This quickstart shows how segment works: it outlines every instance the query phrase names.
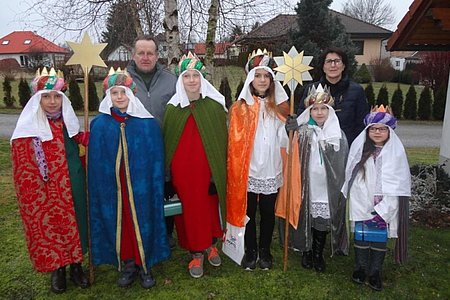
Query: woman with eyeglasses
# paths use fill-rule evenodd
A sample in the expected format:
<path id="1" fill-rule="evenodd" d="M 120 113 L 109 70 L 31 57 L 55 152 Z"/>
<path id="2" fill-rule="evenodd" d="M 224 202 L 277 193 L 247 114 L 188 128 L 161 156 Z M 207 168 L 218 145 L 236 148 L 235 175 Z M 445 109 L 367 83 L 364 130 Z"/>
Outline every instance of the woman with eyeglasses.
<path id="1" fill-rule="evenodd" d="M 344 132 L 350 145 L 356 137 L 364 128 L 363 120 L 365 115 L 369 112 L 369 109 L 363 88 L 357 83 L 349 79 L 347 72 L 348 59 L 347 55 L 342 49 L 336 48 L 325 49 L 319 58 L 318 68 L 320 68 L 322 75 L 319 81 L 312 83 L 316 88 L 319 84 L 329 87 L 332 97 L 336 100 L 333 107 L 339 120 L 341 128 Z M 299 108 L 298 115 L 305 111 L 304 100 L 307 97 L 309 89 L 313 86 L 305 87 Z"/>

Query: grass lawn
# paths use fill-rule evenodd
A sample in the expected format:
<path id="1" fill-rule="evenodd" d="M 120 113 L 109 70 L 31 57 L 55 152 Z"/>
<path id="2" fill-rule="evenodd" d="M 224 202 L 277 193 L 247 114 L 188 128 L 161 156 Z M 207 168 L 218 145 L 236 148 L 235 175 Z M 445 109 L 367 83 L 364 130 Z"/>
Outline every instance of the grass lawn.
<path id="1" fill-rule="evenodd" d="M 389 102 L 391 101 L 394 91 L 397 89 L 398 83 L 388 82 L 373 82 L 372 85 L 374 89 L 375 99 L 375 101 L 381 88 L 383 84 L 387 84 L 386 85 L 388 92 L 388 96 Z M 406 95 L 410 86 L 410 85 L 400 83 L 400 88 L 402 91 L 404 99 L 405 100 Z M 420 97 L 420 94 L 425 86 L 417 85 L 415 85 L 417 100 L 417 102 Z M 361 85 L 365 88 L 368 84 L 363 84 Z"/>
<path id="2" fill-rule="evenodd" d="M 234 66 L 221 66 L 215 68 L 214 73 L 213 85 L 218 89 L 219 89 L 222 78 L 226 77 L 228 78 L 233 98 L 235 95 L 237 87 L 241 80 L 245 81 L 246 75 L 242 67 Z M 397 83 L 387 82 L 373 82 L 372 84 L 374 88 L 375 98 L 377 97 L 379 90 L 383 84 L 386 84 L 388 90 L 389 102 L 394 92 L 397 88 Z M 16 103 L 15 107 L 19 108 L 20 106 L 18 102 L 18 85 L 20 78 L 15 78 L 17 79 L 11 82 L 12 88 L 12 94 L 16 99 Z M 8 113 L 8 110 L 4 110 L 4 104 L 3 100 L 4 94 L 3 87 L 0 90 L 0 108 L 2 113 Z M 101 82 L 95 82 L 100 101 L 102 98 L 103 94 Z M 399 84 L 403 92 L 404 98 L 409 88 L 409 84 Z M 420 94 L 424 87 L 416 84 L 415 88 L 417 93 L 417 99 L 419 99 Z M 83 96 L 84 94 L 84 83 L 79 83 L 80 89 Z M 0 77 L 2 84 L 4 79 Z M 367 84 L 361 85 L 365 88 Z M 27 79 L 29 83 L 32 79 Z M 16 112 L 19 110 L 12 110 Z"/>
<path id="3" fill-rule="evenodd" d="M 222 78 L 226 77 L 228 78 L 233 98 L 234 96 L 238 85 L 241 80 L 245 80 L 246 75 L 243 68 L 235 66 L 228 66 L 226 67 L 219 67 L 215 68 L 215 71 L 213 83 L 216 88 L 219 89 L 221 80 Z M 18 85 L 21 78 L 15 78 L 17 79 L 11 82 L 12 90 L 12 94 L 16 100 L 15 108 L 20 108 L 18 92 Z M 0 88 L 0 109 L 1 113 L 17 113 L 21 111 L 18 109 L 6 109 L 3 101 L 4 93 L 3 88 Z M 101 102 L 103 95 L 102 82 L 98 81 L 94 84 L 96 84 L 97 93 Z M 82 96 L 84 95 L 84 83 L 79 83 L 79 85 Z M 1 83 L 3 83 L 3 79 L 1 76 L 0 79 Z M 70 98 L 68 91 L 66 93 Z M 26 81 L 30 82 L 31 78 Z"/>
<path id="4" fill-rule="evenodd" d="M 412 226 L 410 241 L 410 261 L 404 266 L 394 265 L 392 255 L 393 243 L 388 244 L 390 249 L 385 261 L 383 277 L 385 289 L 381 292 L 376 292 L 367 287 L 353 284 L 350 279 L 354 262 L 353 250 L 348 257 L 340 256 L 330 258 L 328 245 L 326 252 L 327 270 L 323 275 L 300 267 L 300 257 L 298 253 L 289 252 L 288 272 L 283 272 L 283 260 L 277 232 L 275 232 L 272 247 L 275 263 L 273 270 L 249 272 L 243 270 L 223 254 L 223 265 L 219 268 L 214 268 L 205 262 L 205 277 L 198 279 L 190 278 L 187 269 L 189 258 L 185 251 L 178 248 L 173 252 L 170 260 L 154 267 L 153 271 L 158 284 L 150 290 L 143 290 L 137 282 L 130 288 L 124 290 L 116 286 L 117 273 L 113 266 L 101 266 L 96 269 L 94 286 L 84 290 L 77 288 L 68 280 L 68 292 L 58 296 L 49 291 L 49 275 L 36 273 L 32 268 L 26 248 L 11 176 L 11 163 L 9 153 L 9 142 L 5 139 L 0 139 L 0 204 L 1 208 L 0 225 L 2 232 L 0 236 L 0 299 L 194 299 L 328 299 L 450 299 L 449 281 L 450 229 L 432 229 L 417 225 Z M 411 163 L 419 162 L 421 156 L 427 156 L 425 163 L 436 163 L 438 154 L 437 149 L 408 149 L 408 155 Z"/>

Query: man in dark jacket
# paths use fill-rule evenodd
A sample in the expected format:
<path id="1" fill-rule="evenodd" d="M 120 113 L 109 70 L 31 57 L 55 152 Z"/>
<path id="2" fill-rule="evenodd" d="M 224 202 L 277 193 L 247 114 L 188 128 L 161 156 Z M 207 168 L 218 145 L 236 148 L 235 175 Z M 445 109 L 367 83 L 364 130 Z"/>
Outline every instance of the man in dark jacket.
<path id="1" fill-rule="evenodd" d="M 158 63 L 159 54 L 157 40 L 153 37 L 149 35 L 140 35 L 135 40 L 132 55 L 132 59 L 127 66 L 127 70 L 133 79 L 137 86 L 137 90 L 136 97 L 142 102 L 145 107 L 154 117 L 158 122 L 161 128 L 167 103 L 175 93 L 175 89 L 177 77 L 162 65 Z M 172 236 L 174 225 L 173 217 L 167 217 L 166 221 L 169 243 L 172 249 L 175 245 L 175 241 Z"/>
<path id="2" fill-rule="evenodd" d="M 369 109 L 364 90 L 359 84 L 349 79 L 346 71 L 346 67 L 348 63 L 348 58 L 345 52 L 338 48 L 328 48 L 323 52 L 319 58 L 319 65 L 322 71 L 322 76 L 319 81 L 313 83 L 305 88 L 299 107 L 298 116 L 304 111 L 304 100 L 308 94 L 308 92 L 313 85 L 317 87 L 319 83 L 323 86 L 329 87 L 331 94 L 334 99 L 334 109 L 339 120 L 341 128 L 344 132 L 350 145 L 360 132 L 365 128 L 363 120 Z"/>

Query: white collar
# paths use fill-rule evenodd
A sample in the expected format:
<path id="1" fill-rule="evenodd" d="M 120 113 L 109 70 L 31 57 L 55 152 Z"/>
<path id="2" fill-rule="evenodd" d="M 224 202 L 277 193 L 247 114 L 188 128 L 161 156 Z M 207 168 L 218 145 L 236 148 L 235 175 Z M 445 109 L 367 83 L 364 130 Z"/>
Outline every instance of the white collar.
<path id="1" fill-rule="evenodd" d="M 125 89 L 126 94 L 129 99 L 129 102 L 126 113 L 131 116 L 139 118 L 153 118 L 153 116 L 149 113 L 141 102 L 133 93 L 129 87 L 123 86 L 113 86 L 106 91 L 105 97 L 102 101 L 99 106 L 99 112 L 106 114 L 111 114 L 111 109 L 113 105 L 111 98 L 111 92 L 110 92 L 113 87 L 120 87 Z"/>
<path id="2" fill-rule="evenodd" d="M 340 139 L 342 138 L 342 134 L 339 121 L 335 112 L 333 108 L 327 104 L 324 104 L 328 107 L 329 111 L 328 117 L 325 122 L 321 130 L 315 130 L 318 134 L 318 140 L 323 141 L 329 144 L 333 145 L 335 151 L 339 151 L 340 145 Z M 310 119 L 310 111 L 313 105 L 309 105 L 297 119 L 298 125 L 307 124 Z"/>
<path id="3" fill-rule="evenodd" d="M 225 111 L 227 111 L 225 104 L 225 98 L 212 84 L 208 82 L 198 70 L 194 70 L 200 74 L 201 80 L 201 94 L 202 98 L 208 97 L 222 105 Z M 190 101 L 189 100 L 182 80 L 182 76 L 187 70 L 179 75 L 176 85 L 176 92 L 169 101 L 168 104 L 176 106 L 180 105 L 182 109 L 190 105 Z"/>
<path id="4" fill-rule="evenodd" d="M 54 90 L 40 90 L 33 95 L 27 103 L 19 117 L 16 127 L 12 135 L 11 141 L 15 139 L 27 137 L 39 137 L 43 142 L 48 141 L 53 139 L 53 135 L 45 112 L 41 107 L 40 103 L 42 94 L 51 92 Z M 71 105 L 70 101 L 64 93 L 60 91 L 55 91 L 62 95 L 62 118 L 70 138 L 79 133 L 80 126 L 79 121 Z"/>
<path id="5" fill-rule="evenodd" d="M 272 69 L 266 66 L 259 66 L 254 68 L 249 72 L 247 76 L 243 87 L 238 97 L 238 100 L 244 99 L 248 105 L 253 105 L 254 101 L 253 96 L 251 92 L 250 86 L 255 77 L 255 73 L 257 69 L 264 69 L 272 75 L 272 78 L 275 78 L 275 75 Z M 280 82 L 274 80 L 275 88 L 275 102 L 277 105 L 288 100 L 288 96 L 285 91 Z"/>

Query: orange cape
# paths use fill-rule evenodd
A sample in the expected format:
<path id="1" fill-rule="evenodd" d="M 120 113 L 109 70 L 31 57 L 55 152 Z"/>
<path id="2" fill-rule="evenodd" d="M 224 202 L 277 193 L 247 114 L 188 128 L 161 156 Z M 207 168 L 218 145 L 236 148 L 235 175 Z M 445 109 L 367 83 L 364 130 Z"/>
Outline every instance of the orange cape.
<path id="1" fill-rule="evenodd" d="M 236 101 L 230 109 L 230 118 L 228 142 L 227 175 L 227 222 L 237 227 L 244 227 L 247 205 L 247 190 L 250 162 L 251 155 L 253 150 L 254 139 L 258 122 L 259 110 L 260 105 L 259 101 L 255 96 L 255 101 L 253 105 L 249 105 L 243 100 Z M 293 149 L 293 171 L 296 175 L 292 179 L 293 186 L 298 186 L 291 190 L 291 199 L 297 198 L 300 199 L 300 176 L 298 158 L 298 145 L 297 150 Z M 289 218 L 292 225 L 296 227 L 298 222 L 298 217 L 300 209 L 300 201 L 295 205 L 291 200 L 291 211 L 296 213 L 296 218 L 293 212 Z M 277 202 L 285 203 L 287 186 L 285 183 L 280 189 Z M 282 149 L 284 179 L 284 183 L 287 182 L 287 166 L 286 151 Z M 279 105 L 280 110 L 283 112 L 288 110 L 288 105 L 286 101 Z M 284 208 L 280 210 L 276 215 L 284 216 Z M 280 114 L 276 115 L 284 122 L 286 118 Z M 294 161 L 296 156 L 297 162 Z M 281 205 L 277 203 L 277 207 Z"/>

